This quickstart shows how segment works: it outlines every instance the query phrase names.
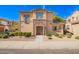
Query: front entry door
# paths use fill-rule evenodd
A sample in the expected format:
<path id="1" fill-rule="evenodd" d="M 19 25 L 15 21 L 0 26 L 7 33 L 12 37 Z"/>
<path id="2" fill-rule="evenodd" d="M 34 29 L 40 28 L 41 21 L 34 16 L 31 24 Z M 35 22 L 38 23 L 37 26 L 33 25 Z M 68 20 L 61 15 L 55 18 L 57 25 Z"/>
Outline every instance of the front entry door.
<path id="1" fill-rule="evenodd" d="M 37 26 L 36 29 L 36 35 L 43 35 L 43 26 Z"/>

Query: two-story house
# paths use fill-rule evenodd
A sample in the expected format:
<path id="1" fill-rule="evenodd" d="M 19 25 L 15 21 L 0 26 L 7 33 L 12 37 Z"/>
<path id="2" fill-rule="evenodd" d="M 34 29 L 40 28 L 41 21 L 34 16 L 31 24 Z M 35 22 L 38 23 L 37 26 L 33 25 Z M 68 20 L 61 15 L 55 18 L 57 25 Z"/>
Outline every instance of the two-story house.
<path id="1" fill-rule="evenodd" d="M 79 11 L 78 10 L 76 11 L 70 16 L 66 19 L 66 23 L 65 26 L 66 30 L 74 34 L 79 34 Z"/>
<path id="2" fill-rule="evenodd" d="M 43 9 L 36 9 L 38 10 L 33 10 L 30 12 L 20 12 L 20 31 L 23 32 L 31 32 L 33 36 L 34 35 L 46 35 L 44 34 L 48 31 L 52 31 L 56 32 L 61 33 L 63 34 L 63 30 L 64 24 L 62 23 L 54 23 L 53 20 L 53 15 L 54 17 L 53 13 Z"/>

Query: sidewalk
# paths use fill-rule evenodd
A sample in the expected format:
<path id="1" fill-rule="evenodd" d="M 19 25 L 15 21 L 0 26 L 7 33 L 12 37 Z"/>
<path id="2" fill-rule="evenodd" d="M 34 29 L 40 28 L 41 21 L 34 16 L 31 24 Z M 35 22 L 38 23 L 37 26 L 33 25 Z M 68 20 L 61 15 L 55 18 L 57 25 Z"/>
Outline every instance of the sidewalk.
<path id="1" fill-rule="evenodd" d="M 0 41 L 0 49 L 79 49 L 79 41 L 46 41 L 39 43 L 38 43 L 35 41 Z"/>
<path id="2" fill-rule="evenodd" d="M 52 41 L 54 40 L 50 41 L 52 40 L 46 41 L 42 40 L 45 38 L 42 36 L 38 36 L 34 39 L 36 40 L 30 41 L 0 41 L 0 49 L 79 49 L 79 40 L 58 40 L 60 41 L 56 40 Z"/>

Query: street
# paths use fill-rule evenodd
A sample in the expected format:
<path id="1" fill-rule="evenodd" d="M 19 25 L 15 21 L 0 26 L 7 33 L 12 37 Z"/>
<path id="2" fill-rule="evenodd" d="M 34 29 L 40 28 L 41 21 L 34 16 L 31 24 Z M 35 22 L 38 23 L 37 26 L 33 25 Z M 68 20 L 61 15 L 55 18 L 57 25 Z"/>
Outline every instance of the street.
<path id="1" fill-rule="evenodd" d="M 0 49 L 0 54 L 79 54 L 79 49 Z"/>

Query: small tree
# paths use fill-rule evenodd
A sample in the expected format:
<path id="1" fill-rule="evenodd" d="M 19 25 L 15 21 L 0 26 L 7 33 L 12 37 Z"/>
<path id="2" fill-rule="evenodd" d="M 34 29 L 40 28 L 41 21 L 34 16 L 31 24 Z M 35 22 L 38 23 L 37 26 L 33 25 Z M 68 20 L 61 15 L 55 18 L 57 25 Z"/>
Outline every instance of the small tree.
<path id="1" fill-rule="evenodd" d="M 60 22 L 64 22 L 64 19 L 58 16 L 54 16 L 53 19 L 55 21 Z"/>

